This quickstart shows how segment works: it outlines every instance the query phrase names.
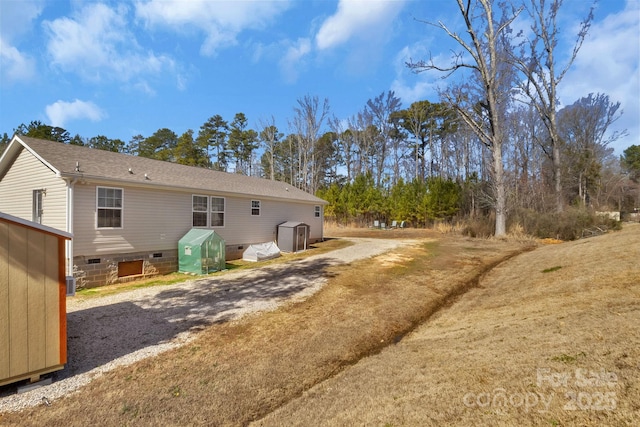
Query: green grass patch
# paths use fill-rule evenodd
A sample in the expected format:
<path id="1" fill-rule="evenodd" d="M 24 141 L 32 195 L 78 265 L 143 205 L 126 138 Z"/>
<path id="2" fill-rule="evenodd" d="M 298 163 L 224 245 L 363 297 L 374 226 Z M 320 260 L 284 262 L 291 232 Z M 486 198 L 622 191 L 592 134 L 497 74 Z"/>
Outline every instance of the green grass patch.
<path id="1" fill-rule="evenodd" d="M 433 241 L 428 241 L 423 244 L 424 249 L 429 253 L 431 257 L 433 257 L 437 256 L 439 252 L 438 250 L 440 246 L 440 242 L 436 240 L 431 240 Z M 466 246 L 464 249 L 467 250 Z"/>
<path id="2" fill-rule="evenodd" d="M 402 275 L 415 274 L 424 271 L 428 267 L 428 262 L 439 254 L 439 242 L 435 241 L 428 241 L 421 245 L 423 250 L 419 251 L 411 251 L 411 256 L 400 260 L 393 267 L 388 270 L 389 280 L 390 280 L 398 275 Z"/>
<path id="3" fill-rule="evenodd" d="M 84 288 L 76 291 L 76 296 L 84 298 L 101 297 L 115 294 L 135 289 L 169 285 L 186 281 L 193 278 L 194 276 L 178 273 L 173 273 L 162 276 L 158 276 L 151 279 L 145 279 L 138 281 L 112 285 L 108 285 L 91 288 Z"/>
<path id="4" fill-rule="evenodd" d="M 584 352 L 580 352 L 573 356 L 571 355 L 564 354 L 564 353 L 558 356 L 555 356 L 550 359 L 553 361 L 560 362 L 570 364 L 574 363 L 580 358 L 586 357 L 586 355 Z"/>

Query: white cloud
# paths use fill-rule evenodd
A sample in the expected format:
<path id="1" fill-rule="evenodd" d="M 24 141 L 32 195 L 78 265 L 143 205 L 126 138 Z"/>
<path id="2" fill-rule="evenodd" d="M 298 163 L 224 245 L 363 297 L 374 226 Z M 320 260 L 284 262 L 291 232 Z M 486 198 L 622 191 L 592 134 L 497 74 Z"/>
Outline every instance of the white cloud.
<path id="1" fill-rule="evenodd" d="M 223 1 L 201 0 L 183 1 L 151 0 L 136 2 L 136 17 L 150 26 L 165 27 L 189 32 L 195 29 L 205 34 L 205 38 L 201 47 L 201 54 L 206 55 L 214 55 L 217 50 L 236 44 L 236 36 L 245 29 L 262 29 L 273 19 L 289 7 L 290 2 L 285 0 L 239 1 Z"/>
<path id="2" fill-rule="evenodd" d="M 35 62 L 33 58 L 21 52 L 16 48 L 6 43 L 2 37 L 0 37 L 0 81 L 3 83 L 10 83 L 20 81 L 29 81 L 35 74 Z"/>
<path id="3" fill-rule="evenodd" d="M 304 66 L 303 62 L 303 58 L 311 52 L 311 41 L 307 38 L 301 38 L 294 42 L 288 42 L 288 46 L 286 49 L 285 54 L 280 61 L 279 66 L 286 82 L 292 83 L 296 81 L 298 77 L 300 69 Z"/>
<path id="4" fill-rule="evenodd" d="M 98 106 L 91 102 L 83 101 L 76 99 L 72 102 L 68 102 L 59 100 L 50 105 L 46 106 L 45 111 L 51 125 L 51 126 L 64 128 L 65 124 L 71 120 L 84 119 L 88 119 L 94 122 L 102 120 L 106 115 Z"/>
<path id="5" fill-rule="evenodd" d="M 640 38 L 640 2 L 629 0 L 624 11 L 610 15 L 593 25 L 571 69 L 567 74 L 559 87 L 559 92 L 562 103 L 566 106 L 591 93 L 603 93 L 609 95 L 611 102 L 620 102 L 624 113 L 619 121 L 614 124 L 612 130 L 628 129 L 629 137 L 615 145 L 618 152 L 630 145 L 640 143 Z"/>
<path id="6" fill-rule="evenodd" d="M 336 13 L 325 20 L 316 35 L 316 46 L 321 50 L 332 48 L 342 44 L 355 37 L 365 41 L 373 37 L 377 39 L 393 23 L 394 19 L 403 7 L 404 1 L 356 0 L 340 0 Z"/>
<path id="7" fill-rule="evenodd" d="M 8 43 L 13 42 L 15 39 L 31 30 L 31 22 L 41 14 L 45 2 L 41 0 L 31 1 L 22 0 L 24 1 L 2 1 L 2 13 L 0 13 L 0 36 Z"/>
<path id="8" fill-rule="evenodd" d="M 47 49 L 53 65 L 67 72 L 75 72 L 87 80 L 100 81 L 105 79 L 127 81 L 141 74 L 156 74 L 167 68 L 173 68 L 173 61 L 165 56 L 158 56 L 151 52 L 146 52 L 138 46 L 135 36 L 129 29 L 127 18 L 128 9 L 121 5 L 113 8 L 101 3 L 86 3 L 72 18 L 66 17 L 42 23 L 49 38 Z"/>
<path id="9" fill-rule="evenodd" d="M 404 106 L 408 108 L 411 103 L 436 96 L 441 75 L 436 72 L 425 72 L 416 74 L 407 67 L 407 62 L 416 61 L 428 58 L 429 53 L 423 44 L 417 44 L 405 47 L 396 55 L 395 62 L 394 61 L 396 76 L 390 87 L 402 101 Z M 438 57 L 433 60 L 438 61 L 448 60 L 448 58 L 442 57 Z"/>
<path id="10" fill-rule="evenodd" d="M 43 1 L 40 0 L 36 1 L 10 1 L 2 3 L 2 13 L 0 13 L 0 81 L 4 84 L 8 84 L 20 81 L 29 81 L 36 75 L 36 63 L 33 57 L 20 50 L 17 45 L 22 35 L 28 32 L 32 29 L 32 21 L 36 19 L 41 13 L 43 8 Z"/>
<path id="11" fill-rule="evenodd" d="M 412 85 L 407 83 L 401 79 L 397 79 L 392 82 L 390 89 L 395 92 L 395 95 L 401 99 L 404 107 L 408 108 L 413 103 L 417 101 L 425 100 L 434 96 L 437 96 L 437 83 L 430 81 L 423 76 L 419 76 Z"/>
<path id="12" fill-rule="evenodd" d="M 155 90 L 150 86 L 148 82 L 144 80 L 141 80 L 134 83 L 133 82 L 132 88 L 136 91 L 143 93 L 149 96 L 154 96 L 157 94 Z"/>
<path id="13" fill-rule="evenodd" d="M 179 73 L 176 77 L 176 86 L 179 91 L 184 92 L 187 88 L 187 79 L 184 75 L 180 74 Z"/>
<path id="14" fill-rule="evenodd" d="M 301 72 L 306 70 L 308 65 L 308 59 L 312 52 L 313 48 L 311 39 L 302 37 L 295 40 L 284 39 L 277 42 L 266 44 L 257 43 L 253 47 L 252 61 L 256 63 L 262 60 L 271 61 L 277 63 L 281 76 L 286 83 L 296 83 Z"/>

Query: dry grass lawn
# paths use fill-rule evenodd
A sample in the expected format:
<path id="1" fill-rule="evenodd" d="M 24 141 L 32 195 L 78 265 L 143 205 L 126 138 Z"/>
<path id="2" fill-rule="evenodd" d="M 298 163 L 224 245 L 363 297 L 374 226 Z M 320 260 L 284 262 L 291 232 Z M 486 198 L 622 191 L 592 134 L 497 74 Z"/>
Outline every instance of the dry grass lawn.
<path id="1" fill-rule="evenodd" d="M 357 234 L 390 238 L 422 238 L 420 243 L 376 258 L 332 268 L 330 282 L 310 299 L 236 321 L 209 327 L 188 345 L 109 373 L 75 393 L 52 404 L 0 416 L 0 425 L 249 425 L 384 425 L 640 425 L 640 226 L 630 226 L 619 232 L 576 242 L 542 246 L 533 251 L 523 242 L 472 239 L 405 230 L 390 231 L 366 230 Z"/>
<path id="2" fill-rule="evenodd" d="M 368 425 L 391 426 L 487 425 L 496 426 L 532 425 L 553 426 L 640 426 L 640 225 L 629 225 L 622 231 L 590 239 L 542 247 L 503 263 L 482 279 L 480 287 L 472 289 L 451 307 L 425 323 L 399 343 L 316 386 L 259 422 L 261 426 L 304 425 Z"/>
<path id="3" fill-rule="evenodd" d="M 111 372 L 95 380 L 78 392 L 47 406 L 31 408 L 18 413 L 0 415 L 0 425 L 244 425 L 263 417 L 320 383 L 402 338 L 440 307 L 475 283 L 477 277 L 493 265 L 523 250 L 523 244 L 450 237 L 439 240 L 424 231 L 400 234 L 398 238 L 422 237 L 421 243 L 379 257 L 331 268 L 329 284 L 306 301 L 290 304 L 278 310 L 245 318 L 239 321 L 211 326 L 186 346 Z"/>

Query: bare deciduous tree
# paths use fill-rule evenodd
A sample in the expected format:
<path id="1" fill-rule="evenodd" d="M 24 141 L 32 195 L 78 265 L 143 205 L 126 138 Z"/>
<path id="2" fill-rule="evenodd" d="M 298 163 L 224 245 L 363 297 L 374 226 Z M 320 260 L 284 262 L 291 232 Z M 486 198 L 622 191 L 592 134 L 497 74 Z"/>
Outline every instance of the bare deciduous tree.
<path id="1" fill-rule="evenodd" d="M 558 86 L 575 60 L 590 27 L 593 17 L 593 7 L 580 25 L 576 41 L 571 54 L 564 64 L 560 65 L 556 54 L 559 32 L 557 17 L 564 0 L 530 0 L 524 8 L 532 22 L 531 26 L 532 36 L 528 38 L 523 37 L 518 54 L 511 55 L 511 61 L 522 74 L 524 78 L 520 84 L 520 89 L 537 111 L 548 131 L 549 142 L 542 145 L 553 164 L 555 201 L 557 211 L 561 212 L 563 208 L 561 165 L 561 141 L 559 136 L 556 116 L 558 108 Z"/>
<path id="2" fill-rule="evenodd" d="M 452 30 L 442 22 L 435 25 L 446 32 L 446 34 L 459 44 L 471 60 L 467 62 L 462 53 L 456 54 L 450 66 L 439 66 L 431 60 L 407 63 L 408 67 L 417 72 L 433 70 L 445 72 L 447 77 L 459 69 L 469 69 L 474 72 L 478 83 L 475 87 L 459 86 L 457 91 L 444 93 L 445 98 L 458 112 L 463 121 L 469 126 L 482 142 L 491 151 L 492 159 L 493 207 L 495 211 L 495 236 L 506 235 L 506 193 L 502 155 L 504 139 L 503 116 L 511 90 L 510 79 L 512 75 L 507 65 L 505 56 L 509 46 L 507 34 L 510 25 L 520 12 L 519 10 L 508 14 L 506 8 L 502 9 L 502 16 L 498 19 L 491 0 L 457 0 L 460 12 L 464 21 L 466 31 L 464 36 Z M 471 91 L 475 91 L 480 98 L 473 101 Z"/>
<path id="3" fill-rule="evenodd" d="M 316 193 L 318 181 L 316 178 L 317 171 L 313 169 L 316 167 L 315 156 L 315 150 L 319 136 L 320 129 L 329 112 L 329 100 L 325 98 L 321 106 L 317 96 L 304 95 L 304 97 L 297 100 L 298 107 L 294 107 L 295 116 L 293 120 L 293 127 L 297 136 L 299 149 L 299 170 L 300 188 L 311 193 Z"/>
<path id="4" fill-rule="evenodd" d="M 557 115 L 558 133 L 563 142 L 563 153 L 565 157 L 566 169 L 572 173 L 571 180 L 577 188 L 578 197 L 582 205 L 586 207 L 590 191 L 595 193 L 593 186 L 597 184 L 601 169 L 606 159 L 613 151 L 608 145 L 626 134 L 626 130 L 619 132 L 608 133 L 608 128 L 621 116 L 620 103 L 610 103 L 609 96 L 602 94 L 590 94 L 559 111 Z"/>
<path id="5" fill-rule="evenodd" d="M 355 160 L 355 166 L 354 177 L 361 174 L 366 174 L 374 169 L 373 168 L 371 160 L 374 148 L 373 149 L 374 136 L 372 130 L 373 126 L 372 121 L 372 117 L 369 111 L 365 108 L 354 116 L 350 117 L 348 121 L 355 145 L 357 148 L 357 156 Z"/>
<path id="6" fill-rule="evenodd" d="M 378 143 L 376 149 L 375 163 L 376 171 L 376 184 L 379 186 L 384 173 L 391 136 L 391 132 L 393 128 L 390 119 L 393 113 L 399 110 L 401 106 L 401 100 L 395 96 L 394 91 L 388 91 L 386 94 L 383 92 L 378 96 L 367 101 L 366 107 L 372 118 L 372 124 L 378 129 L 379 133 Z"/>
<path id="7" fill-rule="evenodd" d="M 353 135 L 350 129 L 346 129 L 344 123 L 334 115 L 328 122 L 331 129 L 336 135 L 338 141 L 338 145 L 341 150 L 341 154 L 345 165 L 347 177 L 347 182 L 351 182 L 353 175 L 352 171 L 353 169 L 353 158 L 355 154 L 354 140 Z"/>
<path id="8" fill-rule="evenodd" d="M 276 145 L 284 135 L 278 131 L 275 123 L 275 119 L 272 115 L 271 118 L 267 120 L 260 120 L 259 127 L 259 136 L 264 145 L 266 154 L 269 161 L 269 176 L 271 180 L 275 180 L 275 153 Z"/>

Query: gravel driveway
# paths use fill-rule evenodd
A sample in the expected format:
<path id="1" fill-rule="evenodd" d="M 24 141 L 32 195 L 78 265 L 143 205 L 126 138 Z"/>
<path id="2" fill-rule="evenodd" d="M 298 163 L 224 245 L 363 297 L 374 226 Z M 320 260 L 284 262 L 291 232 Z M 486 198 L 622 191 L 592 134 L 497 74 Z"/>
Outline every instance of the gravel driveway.
<path id="1" fill-rule="evenodd" d="M 316 255 L 300 260 L 235 272 L 228 272 L 206 278 L 171 285 L 137 289 L 109 296 L 84 300 L 69 298 L 67 304 L 68 362 L 64 370 L 54 373 L 52 384 L 18 395 L 12 387 L 0 388 L 0 412 L 14 411 L 58 398 L 79 388 L 98 376 L 119 366 L 125 366 L 188 342 L 196 332 L 213 323 L 228 321 L 248 313 L 276 308 L 284 302 L 308 297 L 322 287 L 327 280 L 327 267 L 378 255 L 411 242 L 404 240 L 349 238 L 355 245 L 324 254 Z"/>

